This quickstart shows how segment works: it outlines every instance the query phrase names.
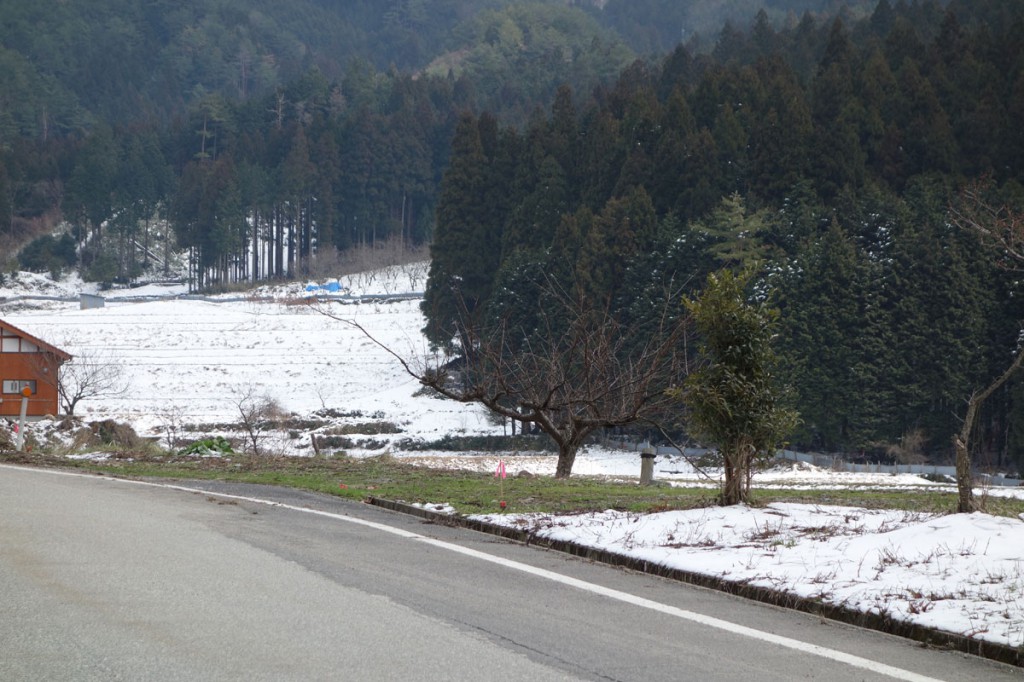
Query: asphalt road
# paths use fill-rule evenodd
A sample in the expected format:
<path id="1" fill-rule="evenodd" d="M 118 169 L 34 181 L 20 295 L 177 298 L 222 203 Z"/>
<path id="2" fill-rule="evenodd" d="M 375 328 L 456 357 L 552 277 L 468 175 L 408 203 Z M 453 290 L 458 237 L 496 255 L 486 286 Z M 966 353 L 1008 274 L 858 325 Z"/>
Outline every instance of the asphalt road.
<path id="1" fill-rule="evenodd" d="M 0 466 L 0 680 L 617 680 L 926 680 L 1021 680 L 1021 671 L 956 653 L 930 650 L 903 640 L 668 581 L 613 568 L 346 501 L 284 489 L 205 483 L 216 495 L 102 478 Z M 276 506 L 222 494 L 276 501 Z"/>

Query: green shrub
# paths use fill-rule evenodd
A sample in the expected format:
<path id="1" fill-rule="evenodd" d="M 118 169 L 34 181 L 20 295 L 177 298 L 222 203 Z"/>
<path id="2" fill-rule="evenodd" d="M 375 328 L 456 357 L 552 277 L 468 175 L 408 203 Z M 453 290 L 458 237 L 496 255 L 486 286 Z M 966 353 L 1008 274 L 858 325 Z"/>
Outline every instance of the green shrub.
<path id="1" fill-rule="evenodd" d="M 231 455 L 235 453 L 231 444 L 227 439 L 221 436 L 215 436 L 194 442 L 178 451 L 178 456 L 218 456 Z"/>
<path id="2" fill-rule="evenodd" d="M 58 276 L 65 268 L 73 267 L 77 261 L 75 240 L 67 233 L 58 238 L 51 235 L 45 235 L 37 238 L 24 247 L 18 255 L 18 261 L 21 268 L 28 271 L 37 272 L 49 272 Z"/>

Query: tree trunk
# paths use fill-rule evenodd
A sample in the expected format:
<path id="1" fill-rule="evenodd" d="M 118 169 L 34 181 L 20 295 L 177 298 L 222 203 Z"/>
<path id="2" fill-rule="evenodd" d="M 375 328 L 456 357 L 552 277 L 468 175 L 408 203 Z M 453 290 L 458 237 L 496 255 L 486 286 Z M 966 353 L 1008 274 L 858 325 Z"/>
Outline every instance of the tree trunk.
<path id="1" fill-rule="evenodd" d="M 151 218 L 147 217 L 144 221 L 143 244 L 143 267 L 148 270 L 148 267 L 150 259 L 150 228 Z"/>
<path id="2" fill-rule="evenodd" d="M 572 435 L 565 437 L 559 437 L 555 439 L 559 446 L 559 451 L 555 477 L 562 479 L 570 477 L 576 456 L 579 450 L 590 431 L 585 429 L 584 432 L 577 432 L 574 426 Z M 550 430 L 544 429 L 549 435 L 553 435 Z M 543 427 L 543 424 L 538 423 L 538 425 Z"/>
<path id="3" fill-rule="evenodd" d="M 958 500 L 957 513 L 971 513 L 977 509 L 974 504 L 970 463 L 970 459 L 967 444 L 964 439 L 964 431 L 969 430 L 965 421 L 965 427 L 959 436 L 954 437 L 956 461 L 956 475 L 958 490 Z M 968 411 L 972 412 L 973 402 Z"/>
<path id="4" fill-rule="evenodd" d="M 274 225 L 273 229 L 274 237 L 274 244 L 273 248 L 274 256 L 274 276 L 279 279 L 283 278 L 284 274 L 284 268 L 283 264 L 284 254 L 284 223 L 281 206 L 277 204 L 274 209 L 273 216 Z"/>
<path id="5" fill-rule="evenodd" d="M 164 244 L 163 261 L 163 271 L 166 278 L 170 273 L 170 252 L 171 230 L 170 223 L 165 221 L 163 239 Z"/>
<path id="6" fill-rule="evenodd" d="M 740 504 L 746 500 L 742 463 L 738 460 L 742 456 L 740 451 L 723 451 L 723 460 L 725 479 L 721 496 L 721 505 L 726 506 Z"/>
<path id="7" fill-rule="evenodd" d="M 723 451 L 725 478 L 721 498 L 722 505 L 727 506 L 748 502 L 751 484 L 752 465 L 756 451 L 752 443 L 745 439 L 739 445 L 735 445 Z"/>
<path id="8" fill-rule="evenodd" d="M 559 451 L 556 469 L 555 477 L 559 479 L 565 479 L 570 477 L 574 462 L 579 446 L 570 442 L 564 442 L 559 445 Z"/>
<path id="9" fill-rule="evenodd" d="M 293 275 L 295 271 L 296 249 L 296 215 L 297 211 L 294 206 L 288 206 L 286 232 L 287 246 L 287 255 L 286 272 L 289 276 Z"/>
<path id="10" fill-rule="evenodd" d="M 260 262 L 259 243 L 259 234 L 260 228 L 259 221 L 260 217 L 258 208 L 252 208 L 251 227 L 251 261 L 249 278 L 254 284 L 259 278 L 259 266 Z"/>
<path id="11" fill-rule="evenodd" d="M 1010 378 L 1015 371 L 1020 368 L 1024 355 L 1024 349 L 1018 349 L 1011 364 L 1006 371 L 983 391 L 974 393 L 969 400 L 966 415 L 959 435 L 954 437 L 954 442 L 956 457 L 956 471 L 958 491 L 958 502 L 957 513 L 971 513 L 977 510 L 973 497 L 973 490 L 971 476 L 970 447 L 969 449 L 971 431 L 973 430 L 978 410 L 984 401 Z"/>

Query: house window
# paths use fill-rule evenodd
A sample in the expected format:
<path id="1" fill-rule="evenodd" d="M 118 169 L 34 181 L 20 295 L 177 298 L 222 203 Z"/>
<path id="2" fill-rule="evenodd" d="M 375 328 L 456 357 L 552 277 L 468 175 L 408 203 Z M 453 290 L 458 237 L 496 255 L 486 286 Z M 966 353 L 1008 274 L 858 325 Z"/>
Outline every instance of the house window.
<path id="1" fill-rule="evenodd" d="M 37 391 L 37 382 L 34 380 L 3 380 L 2 391 L 5 394 L 20 394 L 25 387 L 29 387 L 32 395 L 35 395 Z"/>
<path id="2" fill-rule="evenodd" d="M 39 347 L 25 339 L 15 336 L 4 335 L 0 341 L 0 352 L 7 353 L 36 353 L 40 351 Z"/>

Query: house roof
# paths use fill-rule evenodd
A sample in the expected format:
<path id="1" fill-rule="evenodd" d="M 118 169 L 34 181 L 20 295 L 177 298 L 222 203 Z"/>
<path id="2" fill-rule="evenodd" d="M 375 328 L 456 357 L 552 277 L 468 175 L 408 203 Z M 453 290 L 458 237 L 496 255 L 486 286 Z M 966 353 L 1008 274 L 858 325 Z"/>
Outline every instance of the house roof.
<path id="1" fill-rule="evenodd" d="M 70 354 L 9 323 L 4 320 L 0 319 L 0 328 L 4 329 L 16 335 L 28 340 L 45 351 L 51 353 L 59 358 L 61 362 L 69 361 L 73 356 Z"/>

